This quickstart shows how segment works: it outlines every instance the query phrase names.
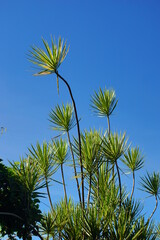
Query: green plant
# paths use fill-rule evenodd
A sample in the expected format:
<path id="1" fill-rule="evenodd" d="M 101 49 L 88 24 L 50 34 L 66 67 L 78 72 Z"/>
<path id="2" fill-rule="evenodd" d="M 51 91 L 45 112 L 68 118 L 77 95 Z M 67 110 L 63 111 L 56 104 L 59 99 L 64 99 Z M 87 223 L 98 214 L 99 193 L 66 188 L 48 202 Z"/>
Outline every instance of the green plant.
<path id="1" fill-rule="evenodd" d="M 141 154 L 139 147 L 131 148 L 126 137 L 126 133 L 120 134 L 111 130 L 111 125 L 110 118 L 117 106 L 116 94 L 114 90 L 102 89 L 94 93 L 91 99 L 91 106 L 96 115 L 107 118 L 106 131 L 93 129 L 80 131 L 79 121 L 75 101 L 70 86 L 66 80 L 59 74 L 58 69 L 68 53 L 68 49 L 65 43 L 59 38 L 57 45 L 51 38 L 51 46 L 43 39 L 44 50 L 37 47 L 32 47 L 29 56 L 31 62 L 39 66 L 40 70 L 36 75 L 45 75 L 55 73 L 57 76 L 57 85 L 60 78 L 65 83 L 71 96 L 72 104 L 68 104 L 57 105 L 49 114 L 49 120 L 53 131 L 60 131 L 58 138 L 53 138 L 48 142 L 43 142 L 42 146 L 38 141 L 36 146 L 31 145 L 27 158 L 21 159 L 19 163 L 10 163 L 10 169 L 0 165 L 4 171 L 0 178 L 1 187 L 0 192 L 2 200 L 0 199 L 0 207 L 5 206 L 4 201 L 12 201 L 7 191 L 14 189 L 13 194 L 15 206 L 19 209 L 22 205 L 22 201 L 15 202 L 15 195 L 20 197 L 17 193 L 17 188 L 21 188 L 21 193 L 25 200 L 25 210 L 23 214 L 24 219 L 21 233 L 15 226 L 23 220 L 20 212 L 14 212 L 9 209 L 6 212 L 5 220 L 0 222 L 1 229 L 3 236 L 7 233 L 12 240 L 15 234 L 24 239 L 31 239 L 33 235 L 37 235 L 41 239 L 77 240 L 81 239 L 86 240 L 125 240 L 137 240 L 156 239 L 160 234 L 159 225 L 155 225 L 152 219 L 158 205 L 160 190 L 160 178 L 159 173 L 147 174 L 141 178 L 141 189 L 150 195 L 155 197 L 156 204 L 150 216 L 146 218 L 143 213 L 143 207 L 140 201 L 135 199 L 135 175 L 144 165 L 144 158 Z M 75 203 L 69 195 L 67 191 L 66 184 L 65 165 L 70 166 L 73 170 L 73 178 L 76 184 L 79 200 Z M 50 210 L 42 215 L 39 211 L 39 200 L 45 187 L 50 204 Z M 54 195 L 55 185 L 50 184 L 54 181 L 56 185 L 60 183 L 64 191 L 64 199 L 56 203 L 54 198 L 50 194 L 51 186 Z M 133 184 L 130 192 L 124 184 L 122 176 L 124 165 L 129 169 L 132 174 L 132 178 Z M 9 233 L 7 212 L 16 219 L 16 224 L 12 226 L 13 222 L 9 222 L 11 227 Z M 55 180 L 55 174 L 58 170 L 61 175 L 62 183 Z M 78 138 L 70 134 L 75 125 L 77 126 Z M 10 184 L 16 185 L 11 189 Z M 9 180 L 14 176 L 13 182 Z M 4 181 L 8 185 L 2 184 Z"/>
<path id="2" fill-rule="evenodd" d="M 84 209 L 84 182 L 83 169 L 83 165 L 81 153 L 81 144 L 80 129 L 78 117 L 77 110 L 74 98 L 69 84 L 58 72 L 58 68 L 65 58 L 68 52 L 69 48 L 66 47 L 66 41 L 63 47 L 63 40 L 62 42 L 60 37 L 57 45 L 51 38 L 52 44 L 52 48 L 50 48 L 47 42 L 48 41 L 43 40 L 43 45 L 44 43 L 45 50 L 42 49 L 37 47 L 31 47 L 31 49 L 29 52 L 29 60 L 34 64 L 39 66 L 41 71 L 34 75 L 43 75 L 55 73 L 57 76 L 57 82 L 58 92 L 59 90 L 59 86 L 58 81 L 59 83 L 59 78 L 64 82 L 68 89 L 70 96 L 72 100 L 74 110 L 76 121 L 78 135 L 79 147 L 80 166 L 81 172 L 82 192 L 82 205 Z"/>
<path id="3" fill-rule="evenodd" d="M 12 163 L 10 168 L 5 166 L 0 161 L 0 218 L 1 234 L 3 238 L 7 234 L 11 240 L 16 232 L 17 236 L 24 239 L 31 239 L 32 235 L 38 236 L 42 239 L 38 231 L 38 223 L 42 217 L 41 212 L 39 208 L 39 204 L 40 202 L 39 197 L 41 197 L 41 193 L 38 192 L 43 186 L 37 182 L 38 176 L 34 163 L 27 159 L 21 159 L 19 163 Z"/>

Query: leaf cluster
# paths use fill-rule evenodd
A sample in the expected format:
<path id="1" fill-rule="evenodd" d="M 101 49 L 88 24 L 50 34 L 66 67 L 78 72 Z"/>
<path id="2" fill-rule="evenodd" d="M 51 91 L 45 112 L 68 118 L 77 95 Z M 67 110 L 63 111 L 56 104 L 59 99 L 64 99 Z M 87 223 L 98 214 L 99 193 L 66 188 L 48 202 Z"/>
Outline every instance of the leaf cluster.
<path id="1" fill-rule="evenodd" d="M 19 175 L 18 172 L 14 171 L 13 168 L 4 166 L 2 162 L 0 164 L 0 218 L 1 234 L 2 236 L 9 235 L 10 237 L 14 236 L 14 233 L 17 232 L 17 236 L 21 238 L 22 237 L 30 239 L 31 234 L 34 228 L 37 228 L 36 224 L 39 222 L 42 216 L 39 207 L 39 203 L 40 201 L 37 194 L 34 194 L 34 191 L 31 191 L 32 186 L 29 183 L 26 178 L 24 183 L 24 177 L 22 180 L 21 176 L 24 174 Z"/>

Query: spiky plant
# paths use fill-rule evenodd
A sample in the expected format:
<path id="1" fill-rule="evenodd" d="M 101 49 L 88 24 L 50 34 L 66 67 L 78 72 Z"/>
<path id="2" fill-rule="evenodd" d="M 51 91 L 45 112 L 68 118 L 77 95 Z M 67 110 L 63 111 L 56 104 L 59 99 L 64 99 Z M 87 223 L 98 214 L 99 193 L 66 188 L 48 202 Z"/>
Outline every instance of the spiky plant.
<path id="1" fill-rule="evenodd" d="M 117 160 L 124 154 L 128 147 L 127 145 L 127 141 L 125 138 L 125 132 L 122 136 L 120 135 L 119 137 L 117 133 L 112 134 L 112 132 L 109 137 L 105 137 L 103 140 L 102 150 L 103 152 L 104 157 L 108 160 L 109 160 L 112 165 L 112 167 L 116 166 L 116 168 L 118 176 L 120 192 L 120 208 L 121 206 L 122 194 L 121 183 L 121 179 L 118 164 Z"/>
<path id="2" fill-rule="evenodd" d="M 83 215 L 82 213 L 82 209 L 80 205 L 78 204 L 74 204 L 73 201 L 72 202 L 70 198 L 68 204 L 67 218 L 67 221 L 65 225 L 64 226 L 64 231 L 62 231 L 63 239 L 66 240 L 70 239 L 73 240 L 81 240 L 82 238 L 82 231 L 81 220 Z"/>
<path id="3" fill-rule="evenodd" d="M 158 235 L 154 222 L 152 220 L 150 223 L 146 223 L 144 217 L 140 217 L 138 221 L 134 230 L 134 234 L 132 239 L 135 240 L 143 240 L 141 239 L 150 240 L 156 240 Z"/>
<path id="4" fill-rule="evenodd" d="M 40 170 L 37 166 L 35 162 L 29 157 L 27 158 L 20 158 L 20 161 L 18 162 L 10 162 L 10 163 L 12 167 L 12 171 L 18 176 L 20 181 L 25 185 L 31 195 L 32 194 L 37 197 L 42 196 L 42 194 L 40 191 L 41 189 L 45 187 L 45 185 L 42 181 L 40 177 Z"/>
<path id="5" fill-rule="evenodd" d="M 88 189 L 87 206 L 89 207 L 90 198 L 91 190 L 92 177 L 94 173 L 98 170 L 100 163 L 101 165 L 100 159 L 100 155 L 101 139 L 100 132 L 99 132 L 95 130 L 86 131 L 85 129 L 84 134 L 81 134 L 82 148 L 82 157 L 84 169 L 84 175 L 86 178 L 88 182 Z M 75 144 L 74 146 L 74 150 L 77 156 L 79 158 L 78 143 L 77 139 L 74 139 Z"/>
<path id="6" fill-rule="evenodd" d="M 104 208 L 107 207 L 109 211 L 113 208 L 114 209 L 116 208 L 118 201 L 119 196 L 118 194 L 118 190 L 119 188 L 114 184 L 113 183 L 113 178 L 111 173 L 111 169 L 110 171 L 106 171 L 107 164 L 108 163 L 104 162 L 100 165 L 99 170 L 97 175 L 97 171 L 92 177 L 92 189 L 91 196 L 94 203 L 99 202 L 100 208 L 106 209 Z"/>
<path id="7" fill-rule="evenodd" d="M 50 212 L 46 213 L 43 214 L 43 215 L 39 226 L 41 234 L 43 235 L 47 235 L 46 240 L 49 240 L 51 236 L 52 237 L 54 238 L 55 234 L 55 220 Z"/>
<path id="8" fill-rule="evenodd" d="M 129 217 L 127 211 L 123 208 L 121 208 L 120 214 L 115 214 L 114 213 L 112 222 L 109 223 L 109 227 L 110 231 L 109 230 L 110 238 L 110 239 L 121 240 L 125 239 L 129 240 L 136 239 L 138 238 L 134 238 L 134 236 L 136 233 L 134 231 L 136 227 L 137 221 L 137 220 L 134 221 L 133 217 L 132 219 L 130 214 Z M 137 236 L 141 235 L 139 234 L 141 233 L 137 233 Z"/>
<path id="9" fill-rule="evenodd" d="M 52 177 L 55 172 L 57 171 L 57 167 L 52 159 L 53 157 L 53 153 L 51 147 L 47 142 L 43 142 L 42 146 L 41 146 L 38 141 L 35 148 L 32 144 L 31 146 L 32 147 L 28 149 L 30 154 L 30 157 L 35 161 L 36 165 L 40 170 L 40 175 L 41 173 L 42 180 L 44 180 L 46 187 L 49 200 L 52 210 L 53 212 L 53 206 L 50 194 L 49 185 L 50 181 L 52 181 Z"/>
<path id="10" fill-rule="evenodd" d="M 67 46 L 66 41 L 63 46 L 63 39 L 62 41 L 60 37 L 56 46 L 56 44 L 51 37 L 52 48 L 51 46 L 50 48 L 48 42 L 43 39 L 42 39 L 44 46 L 45 50 L 35 46 L 32 46 L 30 51 L 29 52 L 29 61 L 36 65 L 40 68 L 40 71 L 34 75 L 46 75 L 50 74 L 55 73 L 57 77 L 57 87 L 59 92 L 59 78 L 64 82 L 68 89 L 70 96 L 72 100 L 76 120 L 78 136 L 79 144 L 79 145 L 80 167 L 81 171 L 82 193 L 82 206 L 84 209 L 84 182 L 83 169 L 83 165 L 81 155 L 81 146 L 80 129 L 78 117 L 77 110 L 75 102 L 69 83 L 58 73 L 58 69 L 61 64 L 65 58 L 68 52 L 69 48 L 67 48 Z"/>
<path id="11" fill-rule="evenodd" d="M 72 108 L 71 104 L 66 104 L 66 107 L 63 103 L 62 106 L 57 105 L 55 108 L 55 109 L 56 110 L 52 109 L 49 115 L 49 120 L 51 124 L 52 129 L 54 130 L 68 132 L 74 127 L 75 123 L 75 118 L 73 114 L 73 106 Z"/>
<path id="12" fill-rule="evenodd" d="M 16 218 L 18 217 L 22 222 L 21 232 L 17 233 L 20 238 L 23 236 L 24 239 L 31 239 L 32 234 L 39 237 L 42 240 L 43 240 L 37 229 L 36 223 L 37 221 L 39 222 L 41 218 L 41 212 L 39 209 L 39 202 L 40 202 L 39 198 L 44 196 L 42 192 L 41 191 L 45 186 L 45 184 L 41 181 L 39 168 L 38 167 L 36 163 L 29 157 L 27 158 L 21 158 L 19 162 L 10 162 L 11 166 L 11 168 L 10 169 L 14 176 L 16 176 L 18 180 L 22 185 L 23 186 L 25 186 L 25 195 L 24 192 L 22 196 L 23 202 L 23 208 L 18 211 L 22 211 L 23 215 L 22 218 L 16 215 L 8 214 L 8 216 L 14 216 L 14 221 L 18 220 Z M 21 191 L 21 189 L 17 189 L 17 191 Z M 13 210 L 15 206 L 13 204 Z M 12 197 L 15 195 L 11 196 Z"/>
<path id="13" fill-rule="evenodd" d="M 110 122 L 109 118 L 112 113 L 114 110 L 118 102 L 116 99 L 115 91 L 113 90 L 107 90 L 106 87 L 103 91 L 100 87 L 100 90 L 98 92 L 94 92 L 94 94 L 91 99 L 91 106 L 96 114 L 101 117 L 107 117 L 108 123 L 108 133 L 110 136 Z"/>
<path id="14" fill-rule="evenodd" d="M 75 177 L 77 185 L 77 189 L 79 197 L 79 199 L 81 204 L 81 196 L 79 183 L 77 175 L 77 171 L 75 161 L 74 155 L 71 142 L 70 135 L 69 131 L 74 127 L 75 123 L 75 117 L 73 113 L 73 107 L 69 104 L 68 103 L 65 107 L 63 103 L 62 106 L 57 105 L 55 108 L 55 110 L 52 109 L 49 115 L 49 121 L 51 122 L 51 126 L 53 130 L 55 130 L 62 131 L 67 133 L 68 140 L 71 153 L 73 162 L 74 172 Z M 79 148 L 79 143 L 78 145 L 78 150 Z"/>
<path id="15" fill-rule="evenodd" d="M 124 153 L 124 159 L 122 159 L 122 162 L 132 171 L 133 177 L 133 183 L 132 190 L 130 198 L 131 201 L 134 192 L 135 184 L 135 171 L 137 171 L 141 169 L 144 165 L 144 158 L 140 152 L 139 148 L 137 146 L 136 148 L 132 148 L 127 150 L 127 153 Z"/>
<path id="16" fill-rule="evenodd" d="M 160 223 L 158 223 L 158 225 L 156 227 L 156 233 L 159 240 L 160 238 Z"/>
<path id="17" fill-rule="evenodd" d="M 147 171 L 147 174 L 143 177 L 141 177 L 141 183 L 140 183 L 142 188 L 140 189 L 143 191 L 144 191 L 150 195 L 148 196 L 154 196 L 156 201 L 156 203 L 155 207 L 153 211 L 148 219 L 147 223 L 149 223 L 156 210 L 158 205 L 158 201 L 160 193 L 160 177 L 159 173 L 152 172 L 154 173 L 150 174 Z"/>
<path id="18" fill-rule="evenodd" d="M 50 49 L 48 42 L 43 39 L 42 39 L 45 49 L 45 51 L 42 49 L 38 47 L 34 46 L 32 46 L 30 51 L 29 52 L 29 59 L 31 62 L 39 67 L 39 72 L 33 75 L 46 75 L 54 73 L 56 73 L 61 64 L 64 60 L 69 50 L 69 46 L 67 49 L 67 45 L 66 41 L 63 45 L 63 39 L 62 41 L 61 36 L 58 40 L 58 44 L 57 45 L 55 41 L 53 41 L 53 39 L 51 36 L 51 41 L 52 45 Z M 58 75 L 57 77 L 57 87 L 59 93 L 59 84 Z"/>
<path id="19" fill-rule="evenodd" d="M 64 230 L 64 228 L 66 225 L 68 221 L 68 215 L 70 208 L 69 203 L 70 205 L 70 198 L 66 206 L 66 201 L 64 200 L 59 201 L 58 203 L 54 205 L 54 211 L 53 216 L 55 219 L 55 235 L 56 239 L 60 239 L 61 240 L 63 234 L 62 234 Z"/>
<path id="20" fill-rule="evenodd" d="M 97 207 L 93 205 L 93 206 L 89 208 L 87 212 L 83 216 L 81 224 L 82 224 L 82 228 L 84 231 L 86 238 L 87 239 L 92 240 L 96 240 L 101 239 L 102 233 L 102 229 L 101 220 L 98 216 L 98 212 Z"/>
<path id="21" fill-rule="evenodd" d="M 68 157 L 68 145 L 66 141 L 61 138 L 59 141 L 59 139 L 54 141 L 52 145 L 53 151 L 53 159 L 56 163 L 59 167 L 60 165 L 62 178 L 63 183 L 64 193 L 66 205 L 67 205 L 67 194 L 65 181 L 64 177 L 64 173 L 63 166 L 66 161 L 67 161 Z"/>

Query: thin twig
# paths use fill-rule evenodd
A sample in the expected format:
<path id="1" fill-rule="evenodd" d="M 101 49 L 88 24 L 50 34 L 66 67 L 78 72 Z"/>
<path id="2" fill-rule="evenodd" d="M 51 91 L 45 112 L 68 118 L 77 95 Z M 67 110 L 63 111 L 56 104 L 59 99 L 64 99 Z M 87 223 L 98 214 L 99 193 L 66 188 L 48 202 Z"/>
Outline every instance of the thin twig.
<path id="1" fill-rule="evenodd" d="M 79 142 L 79 146 L 80 162 L 81 173 L 82 189 L 82 204 L 84 210 L 84 182 L 83 167 L 82 159 L 81 148 L 81 142 L 80 129 L 79 124 L 77 111 L 75 101 L 73 97 L 73 95 L 70 87 L 68 83 L 58 72 L 59 71 L 55 71 L 56 75 L 65 83 L 69 91 L 73 104 L 75 115 L 76 120 L 77 124 L 78 138 Z"/>
<path id="2" fill-rule="evenodd" d="M 121 182 L 121 180 L 118 166 L 117 160 L 116 159 L 115 163 L 118 175 L 119 184 L 120 192 L 120 209 L 121 209 L 122 195 Z"/>
<path id="3" fill-rule="evenodd" d="M 70 139 L 70 136 L 68 130 L 67 133 L 69 144 L 72 157 L 73 162 L 74 172 L 76 180 L 78 193 L 79 197 L 80 205 L 81 203 L 81 196 L 79 182 L 78 181 L 76 168 L 74 156 L 72 146 Z"/>

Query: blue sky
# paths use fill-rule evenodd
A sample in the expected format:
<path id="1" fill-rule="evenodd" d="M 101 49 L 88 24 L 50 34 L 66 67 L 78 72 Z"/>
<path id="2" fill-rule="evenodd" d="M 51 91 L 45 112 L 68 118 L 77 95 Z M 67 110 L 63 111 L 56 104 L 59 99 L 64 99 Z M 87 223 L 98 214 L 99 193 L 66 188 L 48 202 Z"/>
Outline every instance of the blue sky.
<path id="1" fill-rule="evenodd" d="M 106 129 L 106 119 L 101 119 L 94 116 L 89 105 L 91 96 L 95 90 L 106 87 L 115 89 L 119 101 L 115 112 L 111 120 L 111 129 L 120 132 L 126 131 L 128 137 L 133 146 L 138 145 L 145 156 L 145 169 L 139 173 L 143 175 L 145 171 L 159 171 L 159 145 L 160 127 L 159 129 L 160 115 L 159 107 L 160 97 L 159 93 L 160 85 L 160 16 L 159 12 L 160 2 L 143 0 L 139 1 L 115 0 L 111 1 L 105 0 L 99 1 L 87 0 L 77 1 L 31 0 L 25 1 L 19 0 L 11 1 L 7 0 L 0 3 L 0 43 L 0 88 L 1 92 L 0 111 L 0 126 L 7 127 L 7 132 L 0 136 L 0 156 L 6 164 L 8 160 L 18 160 L 21 155 L 25 156 L 27 149 L 31 144 L 35 145 L 37 141 L 49 140 L 56 134 L 49 128 L 48 116 L 49 112 L 57 103 L 70 102 L 69 95 L 64 85 L 60 82 L 60 93 L 58 97 L 55 76 L 36 77 L 32 76 L 34 72 L 33 66 L 27 60 L 27 52 L 33 44 L 42 47 L 42 37 L 49 42 L 51 34 L 56 39 L 60 36 L 65 39 L 70 46 L 69 54 L 58 71 L 70 82 L 77 105 L 78 115 L 81 119 L 80 125 L 81 129 L 92 127 Z M 149 215 L 154 205 L 154 200 L 147 199 L 137 191 L 137 196 L 147 203 L 147 211 Z M 55 186 L 53 193 L 53 198 L 58 199 L 64 193 Z M 73 184 L 69 182 L 68 187 L 73 195 Z M 70 178 L 71 172 L 67 168 L 66 178 Z M 125 177 L 124 181 L 126 185 L 129 180 Z M 158 212 L 155 216 L 158 221 Z"/>

